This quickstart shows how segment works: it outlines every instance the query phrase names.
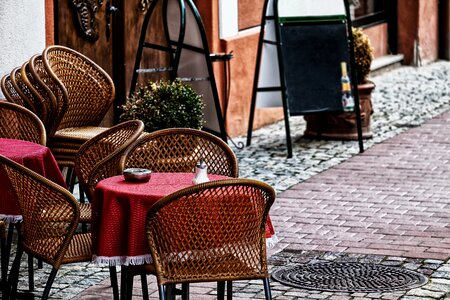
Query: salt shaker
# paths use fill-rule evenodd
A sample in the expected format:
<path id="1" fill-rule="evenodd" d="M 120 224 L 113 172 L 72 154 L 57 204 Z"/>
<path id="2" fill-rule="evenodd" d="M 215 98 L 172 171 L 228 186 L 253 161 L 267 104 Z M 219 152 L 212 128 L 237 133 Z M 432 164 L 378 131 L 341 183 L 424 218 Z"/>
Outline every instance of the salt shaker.
<path id="1" fill-rule="evenodd" d="M 196 166 L 196 172 L 194 177 L 192 181 L 193 184 L 198 184 L 206 182 L 210 181 L 209 180 L 207 173 L 207 166 L 203 160 L 200 160 L 198 164 Z"/>

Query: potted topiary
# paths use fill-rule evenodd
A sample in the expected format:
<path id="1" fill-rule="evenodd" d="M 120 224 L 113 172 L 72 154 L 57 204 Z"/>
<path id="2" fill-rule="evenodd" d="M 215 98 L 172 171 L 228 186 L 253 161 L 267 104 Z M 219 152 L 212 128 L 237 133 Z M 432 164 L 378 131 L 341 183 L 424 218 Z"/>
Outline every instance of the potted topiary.
<path id="1" fill-rule="evenodd" d="M 354 44 L 354 48 L 355 66 L 357 75 L 358 87 L 358 91 L 362 123 L 362 132 L 363 138 L 372 138 L 370 122 L 373 111 L 372 109 L 371 94 L 375 86 L 374 83 L 367 79 L 370 72 L 370 68 L 373 58 L 373 49 L 370 43 L 369 37 L 359 28 L 352 28 Z M 304 137 L 319 137 L 331 139 L 348 140 L 353 140 L 358 139 L 356 118 L 354 112 L 337 112 L 335 113 L 326 113 L 306 115 L 304 118 L 306 122 L 306 129 L 304 133 Z"/>
<path id="2" fill-rule="evenodd" d="M 201 95 L 197 94 L 192 87 L 177 80 L 171 81 L 161 81 L 156 82 L 150 81 L 147 84 L 139 86 L 134 94 L 127 98 L 127 102 L 121 107 L 122 111 L 120 118 L 121 121 L 136 119 L 143 121 L 146 133 L 166 128 L 174 128 L 179 127 L 188 128 L 201 129 L 204 124 L 204 112 L 203 114 L 204 103 Z"/>

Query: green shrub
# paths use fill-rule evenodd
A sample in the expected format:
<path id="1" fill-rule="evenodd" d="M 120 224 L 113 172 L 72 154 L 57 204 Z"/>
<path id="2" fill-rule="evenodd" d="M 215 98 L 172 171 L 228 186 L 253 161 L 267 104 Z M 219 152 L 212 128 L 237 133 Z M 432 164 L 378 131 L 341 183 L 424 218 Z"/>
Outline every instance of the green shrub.
<path id="1" fill-rule="evenodd" d="M 145 131 L 149 132 L 167 128 L 183 127 L 188 128 L 201 129 L 204 123 L 204 115 L 203 113 L 204 103 L 201 95 L 197 94 L 192 87 L 177 80 L 173 81 L 160 81 L 154 82 L 150 81 L 145 85 L 138 86 L 137 90 L 132 96 L 128 97 L 126 104 L 120 107 L 123 112 L 120 116 L 121 121 L 136 119 L 143 121 L 145 125 Z"/>

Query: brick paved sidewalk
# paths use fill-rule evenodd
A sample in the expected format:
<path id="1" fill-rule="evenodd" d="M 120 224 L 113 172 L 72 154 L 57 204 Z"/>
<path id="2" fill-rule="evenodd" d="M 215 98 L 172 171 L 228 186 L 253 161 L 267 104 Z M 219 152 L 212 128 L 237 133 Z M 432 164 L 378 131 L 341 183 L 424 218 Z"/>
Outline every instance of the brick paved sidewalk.
<path id="1" fill-rule="evenodd" d="M 280 241 L 269 252 L 272 268 L 275 261 L 279 266 L 279 251 L 284 250 L 301 253 L 317 253 L 316 257 L 358 257 L 380 261 L 396 261 L 402 264 L 414 265 L 431 279 L 427 285 L 413 290 L 388 293 L 336 293 L 304 290 L 287 287 L 272 281 L 272 290 L 274 299 L 444 299 L 450 291 L 450 266 L 448 262 L 450 251 L 450 228 L 449 224 L 450 186 L 450 112 L 446 112 L 419 127 L 413 128 L 371 148 L 279 194 L 270 214 Z M 235 286 L 235 299 L 262 298 L 262 285 L 258 282 L 245 282 Z M 79 295 L 75 299 L 110 299 L 109 281 L 105 280 L 102 284 L 90 288 Z M 215 284 L 193 286 L 190 299 L 213 299 Z M 156 296 L 154 279 L 149 277 L 151 295 Z M 140 285 L 136 280 L 134 294 L 139 295 Z"/>
<path id="2" fill-rule="evenodd" d="M 450 111 L 420 126 L 374 146 L 363 153 L 354 157 L 295 186 L 279 195 L 271 211 L 271 216 L 279 233 L 280 242 L 277 247 L 292 249 L 335 251 L 344 251 L 354 253 L 377 254 L 422 258 L 448 259 L 450 252 Z"/>

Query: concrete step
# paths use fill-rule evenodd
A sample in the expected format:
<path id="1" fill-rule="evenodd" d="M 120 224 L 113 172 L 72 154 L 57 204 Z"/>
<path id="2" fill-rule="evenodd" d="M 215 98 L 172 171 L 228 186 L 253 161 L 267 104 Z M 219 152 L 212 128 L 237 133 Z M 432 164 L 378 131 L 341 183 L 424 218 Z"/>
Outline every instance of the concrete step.
<path id="1" fill-rule="evenodd" d="M 375 58 L 372 62 L 371 67 L 371 71 L 370 76 L 374 76 L 401 66 L 404 56 L 403 54 L 398 54 L 394 55 L 386 55 L 381 57 Z"/>

